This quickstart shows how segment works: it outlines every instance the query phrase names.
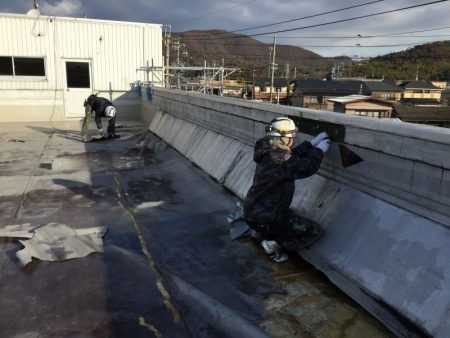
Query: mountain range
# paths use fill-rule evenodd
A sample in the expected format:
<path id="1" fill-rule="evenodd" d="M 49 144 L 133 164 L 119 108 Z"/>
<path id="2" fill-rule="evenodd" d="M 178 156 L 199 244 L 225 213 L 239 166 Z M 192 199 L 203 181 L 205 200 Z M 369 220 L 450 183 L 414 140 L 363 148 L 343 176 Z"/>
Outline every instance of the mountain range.
<path id="1" fill-rule="evenodd" d="M 205 62 L 209 65 L 218 65 L 222 64 L 222 59 L 226 67 L 238 67 L 244 70 L 250 70 L 255 69 L 259 75 L 268 74 L 269 64 L 272 63 L 273 44 L 264 43 L 245 35 L 235 34 L 220 30 L 197 30 L 173 34 L 172 37 L 175 42 L 176 51 L 171 51 L 172 55 L 177 55 L 177 41 L 180 42 L 181 58 L 183 63 L 187 65 L 203 66 Z M 313 52 L 300 47 L 276 44 L 275 49 L 276 62 L 278 70 L 277 73 L 281 73 L 293 76 L 297 71 L 297 74 L 318 71 L 322 71 L 331 67 L 335 60 L 323 57 Z M 339 61 L 345 62 L 349 62 L 350 58 L 344 57 Z"/>
<path id="2" fill-rule="evenodd" d="M 296 46 L 275 44 L 275 50 L 276 76 L 317 76 L 324 77 L 330 74 L 333 66 L 340 65 L 340 76 L 349 77 L 404 79 L 413 79 L 417 77 L 421 80 L 450 80 L 450 40 L 419 45 L 401 52 L 392 53 L 357 62 L 346 56 L 327 58 L 306 49 Z M 180 64 L 188 66 L 203 66 L 205 62 L 209 66 L 224 64 L 227 67 L 236 67 L 241 69 L 241 77 L 251 78 L 253 69 L 256 76 L 270 76 L 269 66 L 272 62 L 273 44 L 264 43 L 245 35 L 232 33 L 221 30 L 193 30 L 184 32 L 172 34 L 171 65 L 176 64 L 179 56 Z"/>

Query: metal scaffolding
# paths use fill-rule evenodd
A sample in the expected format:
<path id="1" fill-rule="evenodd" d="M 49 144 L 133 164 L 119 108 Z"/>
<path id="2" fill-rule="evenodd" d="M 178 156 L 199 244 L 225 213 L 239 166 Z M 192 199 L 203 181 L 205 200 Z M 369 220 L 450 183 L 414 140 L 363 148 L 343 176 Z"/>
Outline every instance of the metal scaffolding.
<path id="1" fill-rule="evenodd" d="M 198 92 L 214 94 L 214 89 L 219 88 L 218 94 L 223 97 L 224 87 L 224 79 L 225 79 L 232 74 L 241 69 L 237 68 L 230 68 L 222 66 L 212 66 L 214 67 L 207 66 L 205 60 L 205 66 L 201 67 L 197 66 L 172 66 L 166 67 L 158 66 L 150 65 L 147 60 L 147 65 L 136 69 L 136 71 L 144 71 L 146 74 L 146 84 L 153 86 L 172 88 L 170 79 L 175 76 L 170 74 L 170 71 L 177 71 L 181 72 L 186 71 L 203 71 L 203 76 L 201 81 L 185 84 L 185 90 L 188 90 L 187 86 L 191 84 L 191 91 L 195 85 Z M 179 82 L 172 87 L 181 89 Z M 219 85 L 215 85 L 216 81 Z"/>

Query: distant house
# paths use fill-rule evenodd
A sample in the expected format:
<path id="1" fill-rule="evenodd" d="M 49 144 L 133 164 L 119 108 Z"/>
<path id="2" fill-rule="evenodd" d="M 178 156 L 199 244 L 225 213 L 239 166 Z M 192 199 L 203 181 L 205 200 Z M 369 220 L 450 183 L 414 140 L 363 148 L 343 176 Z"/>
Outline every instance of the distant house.
<path id="1" fill-rule="evenodd" d="M 266 100 L 270 100 L 271 84 L 271 77 L 256 77 L 248 95 L 248 97 L 252 97 L 251 91 L 252 91 L 254 87 L 254 94 L 253 98 L 256 99 Z M 272 91 L 272 97 L 273 101 L 286 102 L 288 95 L 289 81 L 285 78 L 274 78 L 273 86 Z"/>
<path id="2" fill-rule="evenodd" d="M 444 106 L 450 106 L 450 88 L 445 88 L 441 93 L 441 105 Z"/>
<path id="3" fill-rule="evenodd" d="M 329 100 L 334 98 L 356 94 L 361 95 L 371 96 L 375 98 L 394 100 L 400 100 L 402 89 L 394 84 L 386 81 L 369 81 L 353 80 L 331 81 L 325 81 L 318 79 L 298 79 L 290 83 L 294 87 L 289 98 L 289 104 L 295 106 L 326 110 L 333 110 L 333 103 Z"/>
<path id="4" fill-rule="evenodd" d="M 371 118 L 389 119 L 392 117 L 393 105 L 393 101 L 388 101 L 381 99 L 363 95 L 348 95 L 350 96 L 339 97 L 331 99 L 328 99 L 328 101 L 334 104 L 333 110 L 334 112 L 343 113 L 349 115 L 373 117 Z"/>
<path id="5" fill-rule="evenodd" d="M 393 82 L 387 80 L 379 81 L 368 80 L 364 80 L 364 84 L 369 90 L 372 97 L 388 100 L 400 101 L 403 92 L 403 88 L 398 86 Z"/>
<path id="6" fill-rule="evenodd" d="M 394 106 L 393 117 L 398 117 L 401 121 L 415 123 L 432 125 L 437 126 L 450 128 L 450 107 L 442 107 L 436 106 L 432 107 L 416 106 L 399 104 Z"/>
<path id="7" fill-rule="evenodd" d="M 418 81 L 403 81 L 397 85 L 403 88 L 403 93 L 401 99 L 401 103 L 419 106 L 439 106 L 441 99 L 441 94 L 444 88 L 437 87 L 430 82 Z"/>

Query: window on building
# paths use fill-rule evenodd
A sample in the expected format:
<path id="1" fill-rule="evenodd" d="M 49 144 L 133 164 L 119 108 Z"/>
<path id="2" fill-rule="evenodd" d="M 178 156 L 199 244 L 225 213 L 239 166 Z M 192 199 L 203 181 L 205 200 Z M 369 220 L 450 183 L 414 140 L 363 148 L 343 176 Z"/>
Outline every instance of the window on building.
<path id="1" fill-rule="evenodd" d="M 11 76 L 32 76 L 45 77 L 45 67 L 44 58 L 24 57 L 0 56 L 0 75 Z"/>
<path id="2" fill-rule="evenodd" d="M 5 57 L 1 56 L 0 59 L 0 75 L 9 75 L 9 76 L 13 75 L 12 57 Z"/>
<path id="3" fill-rule="evenodd" d="M 16 76 L 45 76 L 45 72 L 44 59 L 42 58 L 14 57 L 14 68 Z"/>
<path id="4" fill-rule="evenodd" d="M 67 88 L 90 88 L 90 81 L 89 62 L 74 62 L 66 61 Z"/>

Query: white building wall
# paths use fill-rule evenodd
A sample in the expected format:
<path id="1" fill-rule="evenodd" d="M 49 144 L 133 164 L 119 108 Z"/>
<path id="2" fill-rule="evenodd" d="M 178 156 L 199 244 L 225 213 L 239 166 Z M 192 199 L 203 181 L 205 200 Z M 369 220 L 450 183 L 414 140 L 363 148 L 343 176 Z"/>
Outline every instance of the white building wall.
<path id="1" fill-rule="evenodd" d="M 44 57 L 47 77 L 47 79 L 22 78 L 15 78 L 4 76 L 0 76 L 0 89 L 54 89 L 54 83 L 55 79 L 52 65 L 54 62 L 53 43 L 53 25 L 50 18 L 42 18 L 38 20 L 27 17 L 0 16 L 0 56 Z M 37 36 L 40 32 L 41 36 Z"/>
<path id="2" fill-rule="evenodd" d="M 162 36 L 161 25 L 85 19 L 41 16 L 37 17 L 0 13 L 0 56 L 33 57 L 45 57 L 46 78 L 0 76 L 0 121 L 23 120 L 30 120 L 64 119 L 64 94 L 66 83 L 65 60 L 91 60 L 91 72 L 92 92 L 115 100 L 120 104 L 122 98 L 130 104 L 130 84 L 138 80 L 146 81 L 146 73 L 135 69 L 146 65 L 147 61 L 156 66 L 163 66 L 162 49 Z M 41 116 L 28 116 L 29 107 L 24 109 L 21 116 L 20 98 L 30 106 L 35 102 L 35 111 L 42 110 Z"/>

